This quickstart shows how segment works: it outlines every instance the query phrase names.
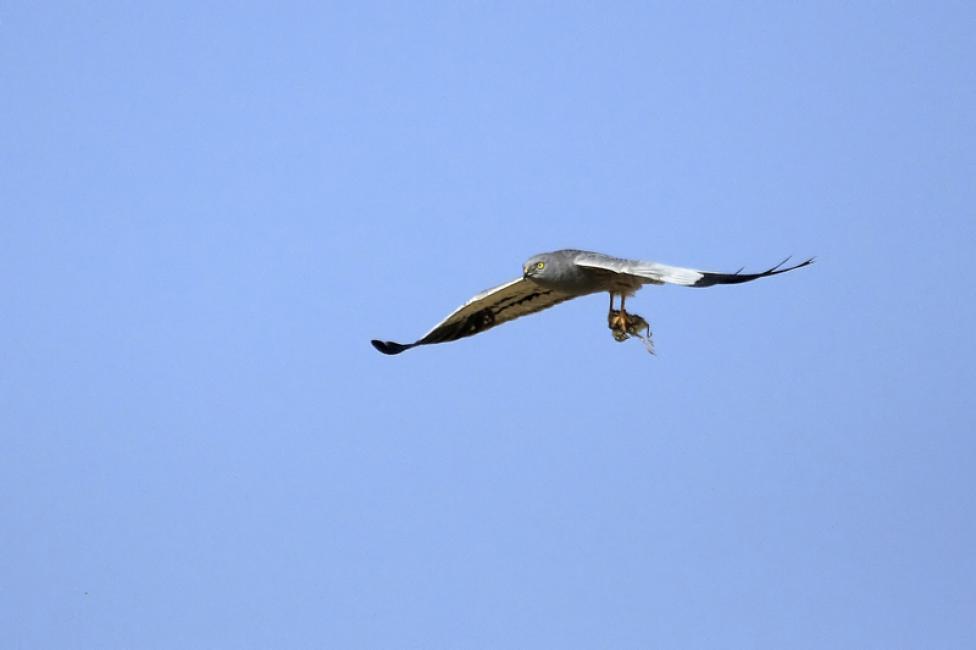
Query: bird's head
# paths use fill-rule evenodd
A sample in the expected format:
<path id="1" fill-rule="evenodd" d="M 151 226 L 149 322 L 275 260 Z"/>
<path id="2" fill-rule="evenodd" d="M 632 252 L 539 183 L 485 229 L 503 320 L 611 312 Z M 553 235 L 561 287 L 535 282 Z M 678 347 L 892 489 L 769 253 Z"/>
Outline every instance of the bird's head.
<path id="1" fill-rule="evenodd" d="M 544 281 L 553 277 L 555 270 L 555 261 L 550 254 L 539 254 L 528 259 L 523 265 L 523 278 L 528 279 Z"/>

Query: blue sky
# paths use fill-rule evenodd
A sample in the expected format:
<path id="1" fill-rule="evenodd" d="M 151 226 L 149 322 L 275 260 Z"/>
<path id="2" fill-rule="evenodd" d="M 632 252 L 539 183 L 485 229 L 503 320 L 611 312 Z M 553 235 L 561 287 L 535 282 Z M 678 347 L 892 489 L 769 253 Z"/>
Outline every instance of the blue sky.
<path id="1" fill-rule="evenodd" d="M 8 3 L 0 10 L 0 432 L 0 645 L 6 648 L 505 648 L 818 648 L 973 647 L 976 643 L 976 510 L 972 253 L 976 238 L 976 11 L 970 3 L 672 3 L 256 4 Z M 412 340 L 477 291 L 515 277 L 529 255 L 568 246 L 719 271 L 763 268 L 789 254 L 819 257 L 812 268 L 751 284 L 702 290 L 648 287 L 628 304 L 652 322 L 659 355 L 610 339 L 602 296 L 581 299 L 467 340 L 386 358 L 369 347 L 371 337 Z"/>

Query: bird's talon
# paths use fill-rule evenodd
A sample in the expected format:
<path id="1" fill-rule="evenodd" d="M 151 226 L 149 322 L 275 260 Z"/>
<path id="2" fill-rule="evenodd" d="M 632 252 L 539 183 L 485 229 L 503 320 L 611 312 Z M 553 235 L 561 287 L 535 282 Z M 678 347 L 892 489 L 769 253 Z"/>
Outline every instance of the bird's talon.
<path id="1" fill-rule="evenodd" d="M 639 314 L 623 312 L 619 310 L 611 310 L 608 316 L 608 326 L 611 330 L 614 340 L 622 342 L 632 337 L 636 337 L 642 341 L 649 353 L 654 354 L 654 348 L 649 323 Z"/>
<path id="2" fill-rule="evenodd" d="M 608 326 L 612 331 L 612 335 L 616 341 L 621 342 L 628 339 L 630 335 L 629 329 L 625 314 L 618 310 L 611 310 L 608 315 Z"/>

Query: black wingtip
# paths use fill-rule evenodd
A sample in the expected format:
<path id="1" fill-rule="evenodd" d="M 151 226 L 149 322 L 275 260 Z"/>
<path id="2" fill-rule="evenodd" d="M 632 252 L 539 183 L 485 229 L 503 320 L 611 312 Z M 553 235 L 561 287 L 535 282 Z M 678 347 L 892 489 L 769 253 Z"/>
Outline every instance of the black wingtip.
<path id="1" fill-rule="evenodd" d="M 763 277 L 780 274 L 807 266 L 813 263 L 815 258 L 811 257 L 799 263 L 792 266 L 786 267 L 786 263 L 792 259 L 792 256 L 788 256 L 778 264 L 763 272 L 755 275 Z"/>
<path id="2" fill-rule="evenodd" d="M 717 284 L 735 284 L 747 282 L 761 278 L 773 276 L 807 266 L 813 263 L 815 258 L 811 257 L 798 264 L 791 266 L 785 266 L 792 256 L 786 258 L 776 265 L 758 273 L 749 273 L 743 274 L 741 269 L 732 274 L 726 274 L 705 272 L 699 280 L 690 286 L 697 287 L 704 287 L 713 286 Z"/>
<path id="3" fill-rule="evenodd" d="M 371 343 L 375 349 L 384 354 L 391 355 L 398 354 L 414 346 L 412 344 L 402 344 L 391 341 L 371 340 Z"/>
<path id="4" fill-rule="evenodd" d="M 788 258 L 782 263 L 774 269 L 776 272 L 772 274 L 780 273 L 797 269 L 805 267 L 812 264 L 815 260 L 815 257 L 811 257 L 795 265 L 788 268 L 781 268 L 783 264 L 791 258 Z"/>

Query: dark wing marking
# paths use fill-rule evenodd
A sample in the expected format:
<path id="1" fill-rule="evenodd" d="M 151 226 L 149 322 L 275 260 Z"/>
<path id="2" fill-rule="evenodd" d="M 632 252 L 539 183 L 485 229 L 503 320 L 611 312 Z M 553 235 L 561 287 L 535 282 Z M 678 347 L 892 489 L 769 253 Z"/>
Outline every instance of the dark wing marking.
<path id="1" fill-rule="evenodd" d="M 741 273 L 741 269 L 731 274 L 727 274 L 707 272 L 702 272 L 702 276 L 699 280 L 688 286 L 699 287 L 707 287 L 719 284 L 736 284 L 750 281 L 783 273 L 807 266 L 813 263 L 814 258 L 809 258 L 802 262 L 793 266 L 786 267 L 782 266 L 791 258 L 788 257 L 778 264 L 764 271 L 757 273 Z"/>
<path id="2" fill-rule="evenodd" d="M 477 294 L 444 319 L 418 340 L 407 345 L 391 341 L 372 340 L 371 345 L 384 354 L 398 354 L 415 346 L 448 342 L 474 335 L 511 320 L 543 310 L 576 296 L 543 288 L 529 280 L 520 278 Z"/>
<path id="3" fill-rule="evenodd" d="M 674 284 L 695 287 L 706 287 L 718 284 L 734 284 L 746 282 L 782 273 L 806 266 L 813 262 L 815 258 L 810 258 L 797 265 L 783 268 L 789 258 L 762 272 L 742 274 L 740 270 L 731 274 L 715 273 L 682 267 L 672 266 L 656 262 L 621 259 L 597 254 L 583 254 L 576 258 L 575 263 L 579 266 L 638 277 L 646 282 Z"/>

